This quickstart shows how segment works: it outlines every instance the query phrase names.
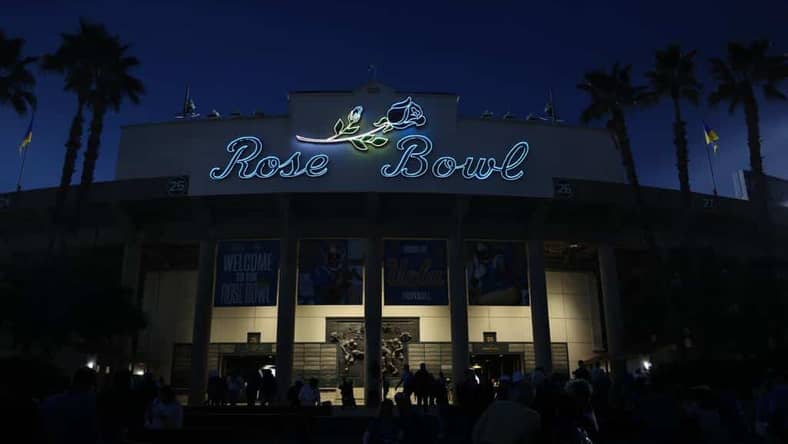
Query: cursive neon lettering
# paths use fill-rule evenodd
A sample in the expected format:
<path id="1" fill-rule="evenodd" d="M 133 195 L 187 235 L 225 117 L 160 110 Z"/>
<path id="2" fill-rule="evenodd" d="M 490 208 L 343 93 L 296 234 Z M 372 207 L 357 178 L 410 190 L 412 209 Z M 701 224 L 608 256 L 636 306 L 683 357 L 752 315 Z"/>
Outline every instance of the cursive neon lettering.
<path id="1" fill-rule="evenodd" d="M 530 150 L 529 144 L 524 141 L 517 142 L 508 151 L 500 163 L 494 157 L 478 157 L 468 156 L 461 163 L 451 156 L 440 156 L 432 162 L 429 158 L 434 144 L 428 137 L 420 135 L 408 135 L 399 140 L 396 147 L 401 154 L 397 162 L 386 163 L 379 170 L 381 176 L 388 178 L 398 177 L 411 178 L 419 178 L 430 172 L 434 178 L 445 179 L 453 176 L 457 173 L 466 179 L 486 180 L 496 173 L 504 180 L 513 181 L 521 179 L 525 175 L 524 164 Z M 236 168 L 238 177 L 245 180 L 255 178 L 265 179 L 277 176 L 284 178 L 292 178 L 300 176 L 319 177 L 327 174 L 330 157 L 326 154 L 315 154 L 302 161 L 306 155 L 298 151 L 294 152 L 284 160 L 274 154 L 261 157 L 263 145 L 259 137 L 245 136 L 229 141 L 225 151 L 231 155 L 224 167 L 212 167 L 209 173 L 210 178 L 218 181 L 229 177 Z"/>
<path id="2" fill-rule="evenodd" d="M 296 152 L 284 161 L 274 155 L 269 155 L 259 159 L 250 171 L 250 164 L 262 153 L 262 141 L 256 137 L 246 136 L 237 138 L 228 143 L 226 151 L 232 155 L 224 167 L 215 167 L 210 170 L 209 177 L 214 180 L 223 180 L 231 174 L 234 168 L 238 167 L 238 175 L 239 179 L 268 178 L 278 175 L 284 178 L 290 178 L 304 175 L 308 177 L 318 177 L 327 173 L 329 158 L 324 154 L 318 154 L 311 157 L 306 161 L 303 167 L 301 167 L 301 152 Z"/>
<path id="3" fill-rule="evenodd" d="M 437 159 L 433 164 L 432 169 L 432 173 L 435 177 L 440 178 L 445 178 L 450 176 L 457 168 L 457 164 L 455 158 L 444 156 Z"/>
<path id="4" fill-rule="evenodd" d="M 509 151 L 505 157 L 503 162 L 503 166 L 501 171 L 501 175 L 503 179 L 510 181 L 518 180 L 525 174 L 521 166 L 529 153 L 530 149 L 529 145 L 526 141 L 521 141 L 514 145 Z M 519 170 L 512 174 L 512 170 L 517 170 L 519 167 Z"/>
<path id="5" fill-rule="evenodd" d="M 383 165 L 380 170 L 381 175 L 385 177 L 389 177 L 401 176 L 411 178 L 419 177 L 425 174 L 428 170 L 428 161 L 426 157 L 432 150 L 432 143 L 430 139 L 424 136 L 418 135 L 412 135 L 401 138 L 397 145 L 397 149 L 404 152 L 395 168 L 390 164 Z M 411 160 L 415 161 L 419 168 L 412 170 L 407 166 Z"/>

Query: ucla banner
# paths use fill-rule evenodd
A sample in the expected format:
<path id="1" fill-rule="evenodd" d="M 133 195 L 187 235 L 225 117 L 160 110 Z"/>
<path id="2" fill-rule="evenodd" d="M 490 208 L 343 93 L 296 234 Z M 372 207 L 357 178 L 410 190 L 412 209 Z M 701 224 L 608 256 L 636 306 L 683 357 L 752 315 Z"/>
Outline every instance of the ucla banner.
<path id="1" fill-rule="evenodd" d="M 385 286 L 385 305 L 448 305 L 447 271 L 446 256 L 446 242 L 442 240 L 384 240 Z"/>
<path id="2" fill-rule="evenodd" d="M 508 242 L 494 242 L 474 241 L 467 243 L 468 252 L 467 256 L 469 261 L 467 265 L 468 299 L 469 305 L 529 305 L 529 299 L 525 248 L 522 243 Z"/>
<path id="3" fill-rule="evenodd" d="M 243 306 L 271 306 L 276 305 L 280 242 L 276 240 L 251 240 L 247 241 L 225 241 L 219 242 L 217 248 L 214 299 L 214 306 L 220 307 Z"/>
<path id="4" fill-rule="evenodd" d="M 329 240 L 300 240 L 299 259 L 298 303 L 302 305 L 361 305 L 363 292 L 363 260 L 362 243 L 360 239 L 333 239 Z"/>

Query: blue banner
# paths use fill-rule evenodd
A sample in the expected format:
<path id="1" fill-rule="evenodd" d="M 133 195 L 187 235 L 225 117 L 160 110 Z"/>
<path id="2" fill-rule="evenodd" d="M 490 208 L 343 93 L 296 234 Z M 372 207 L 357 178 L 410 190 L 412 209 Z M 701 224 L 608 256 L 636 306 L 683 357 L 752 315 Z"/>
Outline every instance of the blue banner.
<path id="1" fill-rule="evenodd" d="M 302 305 L 361 305 L 363 293 L 363 247 L 360 239 L 332 239 L 322 240 L 313 239 L 299 241 L 299 270 L 298 303 Z"/>
<path id="2" fill-rule="evenodd" d="M 386 305 L 448 305 L 446 250 L 446 242 L 442 240 L 384 240 L 384 247 L 385 280 L 384 287 L 385 295 L 384 300 Z"/>
<path id="3" fill-rule="evenodd" d="M 474 241 L 467 243 L 468 252 L 467 257 L 469 261 L 467 265 L 468 301 L 469 305 L 529 305 L 529 298 L 525 249 L 523 243 L 511 242 L 494 242 Z"/>
<path id="4" fill-rule="evenodd" d="M 214 306 L 219 307 L 244 306 L 276 306 L 280 242 L 276 240 L 251 240 L 247 241 L 220 241 L 217 246 L 214 297 Z"/>

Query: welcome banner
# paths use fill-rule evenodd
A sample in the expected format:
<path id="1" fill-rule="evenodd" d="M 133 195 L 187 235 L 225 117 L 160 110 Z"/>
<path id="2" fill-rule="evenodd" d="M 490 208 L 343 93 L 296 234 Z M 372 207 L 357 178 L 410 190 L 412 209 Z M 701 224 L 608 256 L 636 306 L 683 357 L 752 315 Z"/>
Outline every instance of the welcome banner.
<path id="1" fill-rule="evenodd" d="M 214 306 L 219 307 L 244 306 L 272 306 L 276 304 L 278 278 L 280 241 L 276 240 L 245 240 L 241 241 L 220 241 L 217 246 L 214 297 Z"/>

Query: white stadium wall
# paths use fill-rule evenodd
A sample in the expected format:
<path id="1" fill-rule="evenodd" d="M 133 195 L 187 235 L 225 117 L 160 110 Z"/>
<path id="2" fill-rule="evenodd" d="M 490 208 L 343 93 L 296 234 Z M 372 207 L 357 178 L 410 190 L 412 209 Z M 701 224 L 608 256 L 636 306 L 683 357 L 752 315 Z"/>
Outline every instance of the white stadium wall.
<path id="1" fill-rule="evenodd" d="M 226 118 L 215 120 L 203 119 L 127 126 L 123 128 L 116 170 L 117 179 L 144 178 L 189 175 L 189 195 L 222 195 L 291 192 L 350 192 L 447 193 L 544 197 L 552 197 L 554 177 L 625 183 L 625 173 L 618 153 L 607 131 L 521 120 L 458 118 L 457 95 L 400 93 L 381 86 L 374 94 L 365 88 L 345 93 L 295 93 L 290 95 L 288 116 Z M 355 135 L 375 130 L 374 121 L 386 116 L 392 104 L 409 98 L 419 106 L 425 119 L 406 128 L 373 134 L 387 139 L 382 146 L 360 151 L 349 142 L 335 143 L 309 143 L 297 140 L 296 136 L 326 139 L 333 135 L 338 118 L 347 121 L 349 112 L 356 106 L 364 107 Z M 266 156 L 274 156 L 282 162 L 299 152 L 301 169 L 313 156 L 323 156 L 328 162 L 317 177 L 307 177 L 306 173 L 295 177 L 239 178 L 240 165 L 229 162 L 233 155 L 228 148 L 251 155 L 256 141 L 247 139 L 230 146 L 230 142 L 239 138 L 253 138 L 261 143 L 260 154 L 248 159 L 249 173 Z M 477 166 L 479 161 L 512 166 L 505 181 L 503 172 L 493 172 L 486 178 L 463 178 L 461 169 L 440 179 L 433 170 L 442 156 L 449 156 L 461 165 L 470 157 Z M 404 148 L 427 141 L 431 144 L 431 152 L 422 156 L 429 168 L 419 177 L 403 177 L 404 171 L 385 178 L 381 168 L 391 164 L 390 173 L 404 155 Z M 505 163 L 506 154 L 520 142 L 528 143 L 527 155 L 522 162 Z M 218 175 L 229 166 L 234 165 L 222 179 L 211 179 L 209 175 L 213 169 Z M 411 174 L 418 169 L 419 159 L 412 158 L 406 165 Z M 449 164 L 442 163 L 444 173 Z"/>
<path id="2" fill-rule="evenodd" d="M 197 277 L 195 271 L 167 271 L 146 273 L 144 301 L 144 308 L 150 324 L 140 335 L 139 348 L 150 368 L 169 379 L 172 362 L 173 344 L 191 342 L 194 301 Z M 590 358 L 601 345 L 595 337 L 600 337 L 597 280 L 591 272 L 549 271 L 546 273 L 550 332 L 552 342 L 567 342 L 570 366 L 574 366 L 577 360 Z M 216 307 L 212 308 L 211 343 L 245 343 L 249 332 L 261 332 L 261 343 L 276 343 L 276 306 L 270 307 Z M 493 306 L 468 306 L 469 342 L 483 342 L 483 332 L 496 332 L 498 342 L 532 342 L 532 332 L 530 307 Z M 296 305 L 295 342 L 325 343 L 326 338 L 326 318 L 363 318 L 363 306 Z M 383 317 L 419 317 L 420 342 L 450 342 L 450 306 L 383 306 Z"/>

